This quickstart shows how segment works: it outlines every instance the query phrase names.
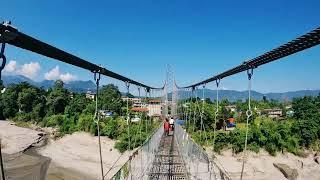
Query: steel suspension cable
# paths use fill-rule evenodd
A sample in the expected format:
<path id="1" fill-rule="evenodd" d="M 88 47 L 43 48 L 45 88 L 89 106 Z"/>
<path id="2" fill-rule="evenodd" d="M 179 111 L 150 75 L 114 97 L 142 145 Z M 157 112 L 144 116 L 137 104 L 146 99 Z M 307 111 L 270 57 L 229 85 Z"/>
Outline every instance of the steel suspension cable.
<path id="1" fill-rule="evenodd" d="M 214 147 L 215 149 L 216 132 L 217 120 L 217 118 L 219 110 L 219 89 L 220 79 L 216 80 L 216 107 L 214 119 L 214 130 L 213 145 L 213 152 L 215 151 Z"/>
<path id="2" fill-rule="evenodd" d="M 145 90 L 145 103 L 147 103 L 148 99 L 147 101 L 148 91 L 146 88 Z M 147 117 L 145 120 L 145 131 L 147 134 L 147 127 L 148 129 L 147 122 Z"/>
<path id="3" fill-rule="evenodd" d="M 6 63 L 6 57 L 4 53 L 5 49 L 5 43 L 0 43 L 1 44 L 0 57 L 1 61 L 2 59 L 2 63 L 0 65 L 0 81 L 2 82 L 1 76 L 2 72 L 2 71 L 5 67 Z M 0 90 L 2 90 L 1 88 Z"/>
<path id="4" fill-rule="evenodd" d="M 3 84 L 3 82 L 1 78 L 2 71 L 4 68 L 6 64 L 6 58 L 4 54 L 5 47 L 5 43 L 1 43 L 0 58 L 1 60 L 2 58 L 2 63 L 0 65 L 0 82 L 2 86 Z M 1 147 L 2 143 L 1 145 L 1 139 L 2 139 L 0 136 L 0 166 L 1 170 L 2 180 L 5 180 L 6 179 L 4 171 L 4 167 L 2 154 Z M 0 87 L 0 91 L 2 90 Z"/>
<path id="5" fill-rule="evenodd" d="M 222 79 L 229 76 L 248 70 L 259 67 L 260 66 L 274 61 L 282 58 L 296 53 L 312 47 L 316 46 L 320 44 L 320 27 L 317 28 L 295 39 L 265 53 L 257 57 L 247 61 L 245 61 L 241 64 L 224 72 L 223 72 L 205 80 L 188 86 L 185 86 L 186 88 L 199 86 L 200 85 L 214 81 L 218 79 Z"/>
<path id="6" fill-rule="evenodd" d="M 126 114 L 127 118 L 126 116 L 127 120 L 127 126 L 128 142 L 128 149 L 129 151 L 131 147 L 131 143 L 130 130 L 130 124 L 131 124 L 129 107 L 129 92 L 130 84 L 131 83 L 127 82 L 125 83 L 127 91 L 127 96 L 126 109 L 127 107 L 126 112 L 127 110 Z"/>
<path id="7" fill-rule="evenodd" d="M 194 91 L 195 101 L 194 105 L 193 120 L 193 133 L 195 130 L 195 126 L 196 118 L 197 104 L 197 92 L 196 91 L 197 87 L 192 91 Z"/>
<path id="8" fill-rule="evenodd" d="M 184 98 L 183 103 L 184 101 L 183 107 L 184 113 L 183 114 L 183 118 L 185 122 L 185 125 L 188 125 L 186 124 L 187 122 L 187 112 L 188 108 L 187 105 L 188 107 L 187 101 L 188 103 L 188 92 L 186 88 L 183 92 L 184 94 Z"/>
<path id="9" fill-rule="evenodd" d="M 94 122 L 95 122 L 97 126 L 98 140 L 99 150 L 100 162 L 101 170 L 102 180 L 104 179 L 104 171 L 103 166 L 102 151 L 101 146 L 100 129 L 100 119 L 98 105 L 99 88 L 99 84 L 100 82 L 101 76 L 100 72 L 96 72 L 94 74 L 94 79 L 96 83 L 96 104 L 95 109 Z M 98 73 L 98 75 L 96 74 Z"/>
<path id="10" fill-rule="evenodd" d="M 185 125 L 187 126 L 187 117 L 188 103 L 187 104 L 188 100 L 188 93 L 187 89 L 184 89 L 184 97 L 185 95 L 184 104 L 184 112 L 183 117 L 185 121 Z"/>
<path id="11" fill-rule="evenodd" d="M 1 170 L 2 180 L 5 180 L 6 179 L 5 175 L 3 162 L 2 151 L 1 152 L 2 146 L 1 148 L 2 144 L 2 137 L 0 137 L 0 164 Z"/>
<path id="12" fill-rule="evenodd" d="M 201 119 L 201 125 L 202 123 L 201 128 L 201 129 L 200 133 L 202 130 L 202 128 L 204 132 L 206 145 L 208 145 L 208 141 L 207 134 L 205 128 L 205 126 L 203 122 L 204 111 L 205 101 L 205 89 L 206 85 L 204 83 L 203 87 L 202 98 L 202 104 Z M 202 140 L 202 136 L 200 135 L 201 140 Z"/>
<path id="13" fill-rule="evenodd" d="M 141 126 L 142 122 L 141 124 L 142 118 L 142 109 L 140 104 L 141 112 L 138 111 L 139 115 L 140 116 L 138 116 L 140 120 L 139 120 L 138 124 L 139 122 L 138 132 L 136 133 L 140 133 L 139 134 L 140 139 L 142 137 L 141 132 L 142 127 Z M 136 143 L 138 138 L 137 134 L 134 139 L 133 148 L 137 147 L 136 146 Z M 140 98 L 140 86 L 138 86 L 138 92 Z"/>
<path id="14" fill-rule="evenodd" d="M 191 124 L 192 109 L 191 105 L 192 105 L 193 90 L 191 89 L 189 89 L 189 96 L 188 100 L 189 98 L 188 102 L 189 100 L 188 106 L 187 117 L 189 128 Z"/>
<path id="15" fill-rule="evenodd" d="M 149 123 L 150 128 L 152 128 L 152 121 L 151 123 L 152 119 L 150 115 L 149 117 L 148 115 Z M 151 100 L 151 90 L 149 90 L 149 101 Z M 148 103 L 149 103 L 149 102 L 148 102 Z"/>
<path id="16" fill-rule="evenodd" d="M 129 82 L 129 83 L 144 87 L 153 89 L 154 87 L 149 86 L 136 81 L 116 73 L 97 65 L 71 54 L 39 40 L 25 34 L 19 31 L 15 27 L 11 26 L 11 22 L 5 22 L 0 25 L 0 43 L 5 43 L 39 54 L 75 66 L 88 70 L 92 72 L 99 72 L 103 75 L 125 82 Z M 154 88 L 157 89 L 159 88 Z"/>
<path id="17" fill-rule="evenodd" d="M 247 145 L 248 137 L 249 123 L 249 119 L 250 119 L 252 115 L 251 104 L 251 100 L 252 80 L 251 81 L 253 74 L 253 69 L 249 69 L 251 70 L 247 70 L 248 82 L 248 110 L 246 112 L 247 119 L 246 122 L 246 134 L 245 139 L 244 156 L 243 162 L 242 164 L 241 175 L 240 179 L 242 180 L 243 176 L 243 174 L 245 162 L 247 159 Z"/>

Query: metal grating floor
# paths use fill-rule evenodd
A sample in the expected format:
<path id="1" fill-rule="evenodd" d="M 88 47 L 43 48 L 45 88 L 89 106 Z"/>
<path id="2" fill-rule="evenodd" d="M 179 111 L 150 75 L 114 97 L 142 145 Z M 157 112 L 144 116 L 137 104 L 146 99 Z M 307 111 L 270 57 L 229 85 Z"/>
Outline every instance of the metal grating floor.
<path id="1" fill-rule="evenodd" d="M 149 179 L 152 180 L 183 180 L 187 179 L 185 167 L 183 162 L 179 154 L 178 148 L 176 143 L 174 139 L 174 135 L 167 136 L 163 135 L 160 141 L 160 143 L 159 148 L 154 160 L 153 165 L 149 173 Z"/>

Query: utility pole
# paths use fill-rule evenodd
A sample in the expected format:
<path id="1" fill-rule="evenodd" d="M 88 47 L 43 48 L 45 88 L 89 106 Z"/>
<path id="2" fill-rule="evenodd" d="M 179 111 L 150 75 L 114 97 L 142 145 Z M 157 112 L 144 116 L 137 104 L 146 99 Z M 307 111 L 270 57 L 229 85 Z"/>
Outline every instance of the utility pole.
<path id="1" fill-rule="evenodd" d="M 2 180 L 5 180 L 4 168 L 3 164 L 2 151 L 1 152 L 2 146 L 1 148 L 2 144 L 1 142 L 2 138 L 0 138 L 0 162 L 1 170 Z"/>

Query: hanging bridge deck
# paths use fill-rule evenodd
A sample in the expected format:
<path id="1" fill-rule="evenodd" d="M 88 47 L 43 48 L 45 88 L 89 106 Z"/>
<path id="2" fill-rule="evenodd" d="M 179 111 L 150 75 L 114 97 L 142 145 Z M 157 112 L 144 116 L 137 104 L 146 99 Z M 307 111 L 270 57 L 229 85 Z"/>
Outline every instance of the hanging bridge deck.
<path id="1" fill-rule="evenodd" d="M 177 144 L 175 141 L 174 135 L 171 131 L 172 135 L 167 136 L 163 134 L 162 139 L 161 137 L 159 148 L 156 154 L 154 159 L 152 168 L 150 170 L 149 175 L 149 179 L 154 180 L 162 179 L 177 180 L 181 180 L 188 179 L 186 169 L 183 161 L 179 153 L 178 149 Z"/>

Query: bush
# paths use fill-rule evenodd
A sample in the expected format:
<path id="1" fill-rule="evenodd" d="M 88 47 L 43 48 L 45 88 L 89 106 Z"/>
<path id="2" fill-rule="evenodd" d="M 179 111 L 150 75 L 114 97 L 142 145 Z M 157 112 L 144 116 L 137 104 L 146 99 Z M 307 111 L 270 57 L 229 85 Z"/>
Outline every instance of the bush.
<path id="1" fill-rule="evenodd" d="M 297 154 L 299 150 L 299 138 L 295 136 L 291 136 L 293 137 L 290 137 L 287 139 L 286 148 L 288 151 L 289 152 L 294 153 L 292 154 Z"/>
<path id="2" fill-rule="evenodd" d="M 20 112 L 16 114 L 16 115 L 13 119 L 14 121 L 27 122 L 32 120 L 32 118 L 31 113 L 26 113 Z"/>
<path id="3" fill-rule="evenodd" d="M 268 154 L 271 154 L 273 156 L 277 155 L 276 154 L 277 149 L 275 144 L 274 144 L 270 142 L 268 142 L 265 147 L 266 151 L 270 153 Z"/>
<path id="4" fill-rule="evenodd" d="M 116 150 L 117 148 L 121 153 L 129 149 L 131 150 L 138 147 L 143 144 L 154 129 L 154 127 L 159 127 L 155 125 L 158 123 L 151 124 L 151 126 L 152 128 L 147 132 L 145 132 L 145 130 L 144 121 L 140 121 L 139 123 L 135 124 L 130 124 L 130 129 L 129 134 L 128 136 L 127 126 L 124 126 L 119 137 L 119 139 L 116 143 L 115 146 Z M 129 145 L 129 141 L 130 143 L 130 148 Z"/>
<path id="5" fill-rule="evenodd" d="M 260 150 L 260 146 L 255 142 L 252 143 L 248 145 L 248 149 L 254 152 L 258 153 Z"/>
<path id="6" fill-rule="evenodd" d="M 104 125 L 105 124 L 103 128 L 102 127 L 101 135 L 107 136 L 112 139 L 116 139 L 119 135 L 121 133 L 118 128 L 118 124 L 116 119 L 108 118 L 104 121 Z"/>
<path id="7" fill-rule="evenodd" d="M 66 115 L 62 115 L 58 114 L 59 115 L 54 115 L 47 117 L 45 117 L 43 121 L 44 121 L 44 125 L 48 127 L 55 127 L 60 126 L 65 122 L 63 121 L 67 121 L 66 117 L 64 116 Z"/>
<path id="8" fill-rule="evenodd" d="M 65 134 L 72 134 L 74 132 L 78 131 L 78 129 L 74 119 L 74 117 L 73 117 L 69 119 L 68 119 L 65 121 L 63 123 L 60 127 L 59 129 L 61 137 L 62 136 Z"/>
<path id="9" fill-rule="evenodd" d="M 215 151 L 219 153 L 220 153 L 220 151 L 227 147 L 230 141 L 230 139 L 229 134 L 223 131 L 218 131 L 216 135 L 216 138 L 214 150 Z"/>
<path id="10" fill-rule="evenodd" d="M 243 129 L 237 129 L 237 127 L 234 131 L 230 132 L 230 143 L 231 141 L 233 151 L 236 153 L 242 152 L 244 150 L 245 138 L 245 130 Z"/>
<path id="11" fill-rule="evenodd" d="M 93 120 L 93 115 L 89 114 L 81 114 L 79 117 L 77 125 L 77 129 L 80 131 L 91 132 L 92 130 L 93 123 L 94 124 L 95 124 Z"/>

